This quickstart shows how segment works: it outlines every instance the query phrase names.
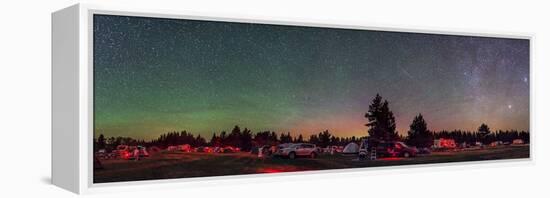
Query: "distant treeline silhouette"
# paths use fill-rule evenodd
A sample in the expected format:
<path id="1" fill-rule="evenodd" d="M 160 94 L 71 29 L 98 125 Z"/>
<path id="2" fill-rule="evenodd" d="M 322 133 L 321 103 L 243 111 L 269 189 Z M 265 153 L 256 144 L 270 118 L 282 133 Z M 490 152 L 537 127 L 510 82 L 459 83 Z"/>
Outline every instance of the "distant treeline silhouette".
<path id="1" fill-rule="evenodd" d="M 115 149 L 117 145 L 141 145 L 149 147 L 154 146 L 161 148 L 166 148 L 169 146 L 188 144 L 194 147 L 206 146 L 221 147 L 228 146 L 237 147 L 244 151 L 249 151 L 254 147 L 266 145 L 276 145 L 282 143 L 288 143 L 309 142 L 324 147 L 329 146 L 343 146 L 350 142 L 355 142 L 360 139 L 354 136 L 350 137 L 338 137 L 333 135 L 327 130 L 323 131 L 318 134 L 314 134 L 305 139 L 303 135 L 292 136 L 290 132 L 277 134 L 275 131 L 265 131 L 253 133 L 247 128 L 241 130 L 239 126 L 235 126 L 231 132 L 221 131 L 218 136 L 215 132 L 208 142 L 200 135 L 196 136 L 189 132 L 185 131 L 175 131 L 162 134 L 156 139 L 149 141 L 137 140 L 127 137 L 113 137 L 107 138 L 101 133 L 98 138 L 94 138 L 94 146 L 95 150 L 102 149 L 110 150 Z"/>
<path id="2" fill-rule="evenodd" d="M 369 111 L 364 115 L 368 122 L 366 125 L 369 129 L 367 135 L 362 137 L 339 137 L 334 135 L 327 130 L 311 135 L 306 139 L 301 133 L 296 136 L 292 136 L 289 132 L 277 134 L 275 131 L 262 131 L 254 133 L 248 128 L 241 129 L 237 124 L 229 133 L 222 131 L 218 134 L 215 132 L 209 141 L 204 138 L 200 134 L 196 136 L 190 132 L 186 131 L 175 131 L 162 134 L 156 139 L 150 141 L 138 140 L 128 137 L 111 137 L 107 138 L 101 133 L 98 138 L 94 138 L 94 150 L 105 149 L 110 150 L 115 149 L 117 145 L 141 145 L 149 147 L 154 146 L 161 148 L 166 148 L 169 146 L 188 144 L 194 147 L 207 146 L 221 147 L 228 146 L 237 147 L 244 151 L 250 151 L 252 148 L 265 145 L 274 145 L 282 143 L 287 143 L 306 142 L 315 144 L 320 147 L 335 146 L 343 146 L 351 142 L 358 142 L 360 139 L 368 137 L 374 139 L 385 141 L 403 141 L 412 146 L 423 148 L 432 146 L 434 139 L 445 138 L 454 140 L 458 143 L 474 144 L 479 141 L 484 144 L 488 144 L 495 141 L 511 142 L 515 139 L 522 139 L 525 143 L 529 143 L 529 131 L 524 131 L 510 130 L 504 131 L 500 130 L 492 132 L 487 124 L 482 123 L 477 131 L 465 131 L 461 130 L 447 131 L 439 131 L 435 132 L 428 130 L 427 124 L 421 113 L 413 119 L 406 137 L 399 135 L 396 129 L 395 117 L 389 107 L 389 102 L 377 94 L 369 106 Z"/>

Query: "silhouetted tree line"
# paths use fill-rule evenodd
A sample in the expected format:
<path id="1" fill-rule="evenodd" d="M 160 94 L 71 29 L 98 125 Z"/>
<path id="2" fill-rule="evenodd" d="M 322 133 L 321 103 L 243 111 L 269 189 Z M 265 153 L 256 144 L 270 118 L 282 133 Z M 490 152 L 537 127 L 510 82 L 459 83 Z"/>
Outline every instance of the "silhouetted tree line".
<path id="1" fill-rule="evenodd" d="M 464 142 L 468 144 L 473 144 L 476 142 L 480 142 L 484 144 L 489 144 L 496 141 L 508 142 L 509 143 L 516 139 L 522 139 L 525 143 L 529 143 L 529 132 L 525 131 L 509 130 L 504 131 L 500 130 L 487 134 L 476 132 L 457 130 L 452 131 L 441 131 L 433 133 L 435 138 L 447 138 L 454 139 L 458 143 L 462 143 Z"/>
<path id="2" fill-rule="evenodd" d="M 231 146 L 240 148 L 245 151 L 249 151 L 254 147 L 266 145 L 276 145 L 282 143 L 286 143 L 309 142 L 321 147 L 334 146 L 343 146 L 351 142 L 357 142 L 361 139 L 366 137 L 377 140 L 386 141 L 404 141 L 409 145 L 423 148 L 432 146 L 435 139 L 444 138 L 453 139 L 458 143 L 474 144 L 477 142 L 488 144 L 495 141 L 511 142 L 515 139 L 522 139 L 524 142 L 529 143 L 529 132 L 512 130 L 491 132 L 489 126 L 483 123 L 476 132 L 458 130 L 433 132 L 428 129 L 428 126 L 422 114 L 416 115 L 410 125 L 406 137 L 398 134 L 394 115 L 389 106 L 389 102 L 377 94 L 371 103 L 365 117 L 368 121 L 366 125 L 368 128 L 368 136 L 362 137 L 338 137 L 331 134 L 328 130 L 322 131 L 317 134 L 313 134 L 306 140 L 302 134 L 294 137 L 289 132 L 277 134 L 275 131 L 262 131 L 254 134 L 247 128 L 242 129 L 237 125 L 228 133 L 222 130 L 219 134 L 214 133 L 209 142 L 199 135 L 195 136 L 187 131 L 175 132 L 168 132 L 151 141 L 135 140 L 128 137 L 113 137 L 107 138 L 101 133 L 94 141 L 94 150 L 103 149 L 111 150 L 116 148 L 117 145 L 134 145 L 155 146 L 163 148 L 184 144 L 188 144 L 194 147 L 205 146 Z"/>
<path id="3" fill-rule="evenodd" d="M 228 134 L 224 131 L 221 132 L 219 136 L 214 133 L 210 141 L 209 145 L 214 146 L 231 146 L 241 148 L 241 149 L 246 151 L 250 150 L 253 145 L 252 146 L 252 141 L 253 139 L 251 131 L 249 129 L 245 128 L 241 131 L 240 127 L 239 126 L 235 126 L 232 131 Z"/>
<path id="4" fill-rule="evenodd" d="M 209 145 L 214 146 L 233 146 L 238 147 L 245 151 L 248 151 L 254 147 L 266 145 L 275 145 L 283 143 L 298 143 L 309 142 L 324 147 L 331 145 L 344 145 L 352 141 L 356 141 L 355 137 L 348 138 L 337 137 L 333 135 L 327 130 L 311 135 L 307 141 L 301 133 L 296 136 L 292 136 L 289 132 L 277 134 L 275 131 L 262 131 L 254 134 L 247 128 L 241 131 L 239 126 L 235 126 L 229 135 L 223 130 L 218 136 L 215 132 L 210 141 Z"/>
<path id="5" fill-rule="evenodd" d="M 223 131 L 218 134 L 215 132 L 208 143 L 201 135 L 195 136 L 187 131 L 175 132 L 169 132 L 161 135 L 156 139 L 149 141 L 137 140 L 127 137 L 111 137 L 107 141 L 102 133 L 98 138 L 94 140 L 94 150 L 105 149 L 110 150 L 115 149 L 117 145 L 133 145 L 131 146 L 141 145 L 149 147 L 154 146 L 161 148 L 166 148 L 169 146 L 188 144 L 193 147 L 208 146 L 222 147 L 229 146 L 237 147 L 244 151 L 250 151 L 252 148 L 265 145 L 275 145 L 283 143 L 298 143 L 309 142 L 323 147 L 330 146 L 343 146 L 350 142 L 355 142 L 360 140 L 354 136 L 352 137 L 338 137 L 333 135 L 327 130 L 312 135 L 306 140 L 301 133 L 297 136 L 292 136 L 290 132 L 277 134 L 275 131 L 262 131 L 254 134 L 247 128 L 242 129 L 238 126 L 235 126 L 230 133 Z"/>
<path id="6" fill-rule="evenodd" d="M 367 126 L 369 127 L 368 134 L 370 138 L 386 141 L 404 141 L 409 145 L 422 148 L 431 147 L 433 144 L 435 139 L 443 138 L 452 139 L 459 143 L 475 144 L 476 142 L 480 142 L 484 144 L 489 144 L 495 141 L 511 142 L 515 139 L 522 139 L 525 143 L 529 143 L 529 132 L 513 130 L 509 131 L 500 131 L 492 132 L 487 124 L 482 123 L 476 132 L 458 130 L 450 131 L 443 131 L 433 132 L 428 129 L 427 123 L 421 114 L 416 115 L 409 127 L 409 130 L 406 137 L 399 136 L 396 131 L 395 119 L 392 111 L 389 110 L 389 104 L 386 100 L 382 100 L 381 96 L 377 94 L 371 103 L 368 111 L 365 116 L 368 120 Z"/>
<path id="7" fill-rule="evenodd" d="M 192 146 L 204 146 L 207 144 L 206 141 L 200 134 L 195 137 L 193 134 L 186 131 L 182 131 L 180 132 L 171 132 L 164 134 L 160 135 L 158 138 L 147 143 L 144 145 L 151 146 L 155 146 L 163 148 L 165 148 L 169 146 L 172 146 L 184 144 L 188 144 Z"/>

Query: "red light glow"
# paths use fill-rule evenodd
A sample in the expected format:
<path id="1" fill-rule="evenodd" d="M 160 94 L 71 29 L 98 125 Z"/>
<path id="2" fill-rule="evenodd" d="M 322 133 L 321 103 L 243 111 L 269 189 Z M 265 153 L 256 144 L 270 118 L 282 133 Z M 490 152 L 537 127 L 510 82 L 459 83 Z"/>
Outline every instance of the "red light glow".
<path id="1" fill-rule="evenodd" d="M 398 161 L 402 159 L 398 157 L 389 157 L 387 158 L 379 158 L 380 160 L 387 161 Z"/>
<path id="2" fill-rule="evenodd" d="M 258 173 L 273 173 L 290 172 L 299 171 L 299 169 L 297 167 L 289 165 L 285 165 L 281 166 L 272 167 L 264 168 L 259 168 L 255 171 Z"/>
<path id="3" fill-rule="evenodd" d="M 263 169 L 259 169 L 258 172 L 263 173 L 277 173 L 284 172 L 284 171 L 271 168 L 267 168 Z"/>

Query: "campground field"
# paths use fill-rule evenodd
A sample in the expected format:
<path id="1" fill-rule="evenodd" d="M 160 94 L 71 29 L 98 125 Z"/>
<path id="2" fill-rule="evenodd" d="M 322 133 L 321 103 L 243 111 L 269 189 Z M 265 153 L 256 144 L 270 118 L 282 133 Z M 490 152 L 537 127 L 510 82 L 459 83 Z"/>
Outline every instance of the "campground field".
<path id="1" fill-rule="evenodd" d="M 138 161 L 117 159 L 113 160 L 100 160 L 103 169 L 94 170 L 94 183 L 99 183 L 129 181 L 160 179 L 185 178 L 197 177 L 269 173 L 350 168 L 367 167 L 392 166 L 416 164 L 474 161 L 529 158 L 529 145 L 520 145 L 518 146 L 505 146 L 473 150 L 448 151 L 444 152 L 434 152 L 428 155 L 423 155 L 412 158 L 380 158 L 376 160 L 358 160 L 356 156 L 349 156 L 324 154 L 314 159 L 306 158 L 290 159 L 266 157 L 260 158 L 255 155 L 243 152 L 233 153 L 187 153 L 175 151 L 170 152 L 164 151 L 153 154 L 149 157 Z"/>

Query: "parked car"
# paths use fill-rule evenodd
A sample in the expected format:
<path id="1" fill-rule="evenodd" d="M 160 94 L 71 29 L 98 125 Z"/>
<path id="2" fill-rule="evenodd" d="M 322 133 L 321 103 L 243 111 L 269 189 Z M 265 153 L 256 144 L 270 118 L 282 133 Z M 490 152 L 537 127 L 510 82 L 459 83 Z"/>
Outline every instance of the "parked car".
<path id="1" fill-rule="evenodd" d="M 431 150 L 428 148 L 417 148 L 417 153 L 415 154 L 419 154 L 426 155 L 431 154 Z"/>
<path id="2" fill-rule="evenodd" d="M 221 147 L 213 147 L 212 150 L 213 153 L 223 153 L 223 148 Z"/>
<path id="3" fill-rule="evenodd" d="M 417 156 L 416 155 L 419 151 L 415 148 L 407 146 L 405 143 L 396 141 L 397 142 L 380 142 L 376 147 L 377 156 L 388 157 L 405 157 L 405 158 Z"/>
<path id="4" fill-rule="evenodd" d="M 324 153 L 324 149 L 321 147 L 316 147 L 316 151 L 314 151 L 318 154 L 320 154 Z"/>
<path id="5" fill-rule="evenodd" d="M 136 159 L 136 157 L 141 158 L 145 157 L 149 157 L 149 153 L 147 152 L 146 147 L 140 146 L 134 146 L 122 145 L 118 145 L 117 148 L 118 155 L 120 158 L 129 160 L 132 159 Z"/>
<path id="6" fill-rule="evenodd" d="M 105 149 L 100 149 L 95 153 L 95 157 L 101 158 L 102 159 L 106 159 L 107 157 L 107 153 Z"/>
<path id="7" fill-rule="evenodd" d="M 214 152 L 214 148 L 205 146 L 199 146 L 201 147 L 196 147 L 194 150 L 194 152 L 199 152 L 210 153 Z"/>
<path id="8" fill-rule="evenodd" d="M 324 153 L 341 153 L 343 151 L 343 147 L 341 146 L 327 146 L 326 148 L 322 148 L 321 151 Z"/>
<path id="9" fill-rule="evenodd" d="M 240 150 L 241 149 L 237 147 L 227 146 L 222 149 L 222 153 L 230 153 L 239 152 Z"/>
<path id="10" fill-rule="evenodd" d="M 117 156 L 122 159 L 130 159 L 130 158 L 133 154 L 133 152 L 131 152 L 130 147 L 127 145 L 118 145 L 116 148 Z"/>
<path id="11" fill-rule="evenodd" d="M 318 150 L 315 144 L 301 143 L 296 143 L 294 144 L 290 144 L 286 146 L 280 146 L 276 152 L 275 151 L 275 156 L 286 157 L 291 158 L 289 159 L 294 159 L 297 157 L 309 157 L 314 158 L 318 156 Z"/>

